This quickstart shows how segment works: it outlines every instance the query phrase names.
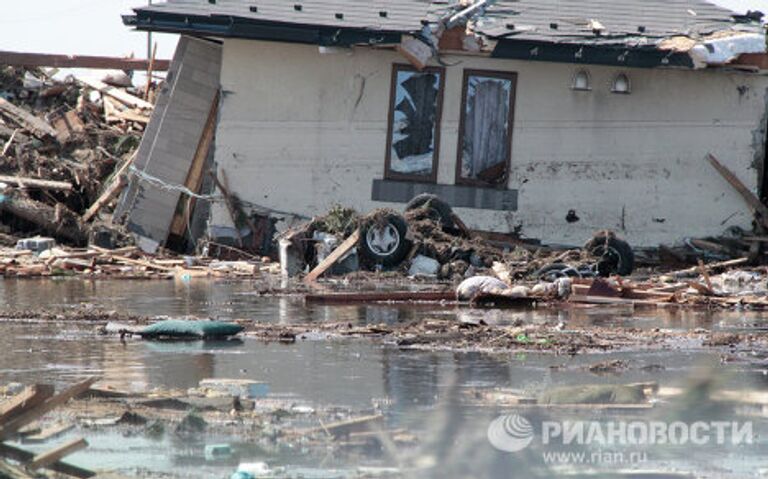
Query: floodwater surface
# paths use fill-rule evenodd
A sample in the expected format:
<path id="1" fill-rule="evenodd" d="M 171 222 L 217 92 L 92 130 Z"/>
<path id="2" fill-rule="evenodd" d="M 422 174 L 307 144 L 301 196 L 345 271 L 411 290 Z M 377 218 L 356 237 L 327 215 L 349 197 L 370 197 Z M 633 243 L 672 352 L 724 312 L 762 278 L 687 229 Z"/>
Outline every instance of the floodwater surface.
<path id="1" fill-rule="evenodd" d="M 768 362 L 764 350 L 730 358 L 725 350 L 655 350 L 567 356 L 545 354 L 411 351 L 378 341 L 354 339 L 307 340 L 289 344 L 265 343 L 245 337 L 242 341 L 159 343 L 100 336 L 94 324 L 82 322 L 0 321 L 0 382 L 50 382 L 61 386 L 95 374 L 120 390 L 191 389 L 207 378 L 241 378 L 267 382 L 271 398 L 291 398 L 297 404 L 318 408 L 333 406 L 358 412 L 377 407 L 384 413 L 388 428 L 410 430 L 419 440 L 407 450 L 345 455 L 301 449 L 269 451 L 235 436 L 206 436 L 190 442 L 168 436 L 156 440 L 104 430 L 77 430 L 92 446 L 70 457 L 72 463 L 98 469 L 114 469 L 124 474 L 163 473 L 186 477 L 229 477 L 237 465 L 206 462 L 201 453 L 206 444 L 229 443 L 238 449 L 241 462 L 266 462 L 272 467 L 285 467 L 282 477 L 359 477 L 359 467 L 398 468 L 404 477 L 590 477 L 602 471 L 632 471 L 635 477 L 677 477 L 676 473 L 693 473 L 693 477 L 761 477 L 768 467 L 768 406 L 739 406 L 709 401 L 701 390 L 763 392 L 768 391 Z M 613 308 L 523 312 L 482 312 L 438 306 L 353 305 L 349 306 L 305 305 L 300 297 L 269 297 L 257 295 L 249 283 L 145 281 L 63 281 L 0 281 L 0 298 L 8 308 L 20 310 L 88 304 L 125 313 L 179 317 L 188 315 L 282 323 L 337 321 L 377 323 L 436 317 L 466 320 L 480 315 L 488 322 L 561 320 L 565 323 L 677 328 L 762 329 L 766 323 L 756 312 L 711 313 Z M 562 386 L 649 383 L 690 392 L 681 397 L 661 401 L 654 409 L 618 411 L 588 407 L 574 410 L 509 406 L 487 394 L 500 388 L 533 398 Z M 736 423 L 749 439 L 712 435 L 703 441 L 680 443 L 679 437 L 667 444 L 632 444 L 631 440 L 600 442 L 592 435 L 565 444 L 549 436 L 567 420 L 596 424 L 598 429 L 628 421 L 682 425 L 688 435 L 697 422 L 712 427 L 713 421 Z M 500 437 L 495 418 L 516 413 L 532 426 L 533 441 L 517 451 L 503 450 L 506 442 L 492 444 L 488 436 Z M 622 361 L 623 369 L 607 375 L 590 372 L 590 365 L 613 360 Z M 552 456 L 552 454 L 587 451 L 587 456 Z M 500 429 L 503 438 L 514 437 L 514 427 Z"/>

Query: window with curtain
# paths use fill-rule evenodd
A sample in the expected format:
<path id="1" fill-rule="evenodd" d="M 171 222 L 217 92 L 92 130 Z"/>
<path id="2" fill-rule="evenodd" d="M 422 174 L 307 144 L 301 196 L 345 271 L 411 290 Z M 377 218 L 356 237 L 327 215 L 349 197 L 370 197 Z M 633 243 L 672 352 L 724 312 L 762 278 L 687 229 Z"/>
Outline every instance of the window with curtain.
<path id="1" fill-rule="evenodd" d="M 389 118 L 386 164 L 386 177 L 393 179 L 410 179 L 424 181 L 436 181 L 439 142 L 439 127 L 442 103 L 444 73 L 442 68 L 428 68 L 418 71 L 407 65 L 395 65 L 393 69 L 391 100 Z"/>
<path id="2" fill-rule="evenodd" d="M 465 70 L 462 95 L 462 106 L 459 133 L 457 172 L 457 183 L 501 188 L 506 186 L 509 172 L 516 80 L 516 73 Z"/>

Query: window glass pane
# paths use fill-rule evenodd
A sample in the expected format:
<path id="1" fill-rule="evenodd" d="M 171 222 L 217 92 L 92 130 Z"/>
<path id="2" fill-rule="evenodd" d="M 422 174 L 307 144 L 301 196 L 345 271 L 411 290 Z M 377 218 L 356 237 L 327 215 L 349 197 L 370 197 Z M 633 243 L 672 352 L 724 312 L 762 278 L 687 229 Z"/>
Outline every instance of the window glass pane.
<path id="1" fill-rule="evenodd" d="M 499 184 L 506 180 L 510 144 L 509 139 L 509 124 L 512 83 L 511 79 L 470 75 L 467 80 L 466 102 L 464 106 L 464 122 L 461 157 L 461 177 L 492 184 Z"/>
<path id="2" fill-rule="evenodd" d="M 390 170 L 401 174 L 431 176 L 432 172 L 436 146 L 435 135 L 437 119 L 440 82 L 440 74 L 433 72 L 397 71 L 394 99 L 394 109 L 390 158 Z"/>

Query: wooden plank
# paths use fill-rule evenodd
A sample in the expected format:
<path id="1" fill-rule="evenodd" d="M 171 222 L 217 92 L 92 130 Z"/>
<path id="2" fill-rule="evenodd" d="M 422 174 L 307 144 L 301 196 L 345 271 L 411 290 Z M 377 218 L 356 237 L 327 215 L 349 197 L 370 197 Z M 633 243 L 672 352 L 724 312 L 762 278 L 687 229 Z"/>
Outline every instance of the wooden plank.
<path id="1" fill-rule="evenodd" d="M 710 271 L 721 268 L 725 268 L 735 266 L 739 266 L 747 264 L 749 260 L 748 258 L 738 258 L 736 259 L 713 263 L 706 264 L 703 268 L 707 271 Z M 684 276 L 694 274 L 701 271 L 699 265 L 686 269 L 670 272 L 665 274 L 673 277 Z"/>
<path id="2" fill-rule="evenodd" d="M 193 159 L 184 184 L 191 191 L 198 193 L 202 185 L 204 174 L 205 161 L 207 158 L 214 138 L 220 97 L 220 93 L 217 91 L 214 97 L 203 132 L 194 155 Z M 181 237 L 184 235 L 184 231 L 186 227 L 185 214 L 185 208 L 187 213 L 193 210 L 195 202 L 195 198 L 181 196 L 179 199 L 179 206 L 170 226 L 169 233 Z M 181 205 L 186 199 L 186 207 Z"/>
<path id="3" fill-rule="evenodd" d="M 75 424 L 69 423 L 63 423 L 54 425 L 41 430 L 35 434 L 23 437 L 22 442 L 26 444 L 29 443 L 42 443 L 51 440 L 73 429 Z"/>
<path id="4" fill-rule="evenodd" d="M 122 175 L 118 175 L 116 179 L 110 185 L 94 203 L 89 208 L 84 214 L 82 218 L 82 222 L 87 222 L 101 210 L 104 206 L 117 197 L 127 184 L 128 180 Z"/>
<path id="5" fill-rule="evenodd" d="M 59 461 L 48 465 L 47 469 L 78 478 L 85 479 L 96 476 L 95 472 L 72 465 L 64 462 Z M 9 458 L 21 463 L 27 463 L 33 460 L 35 455 L 22 449 L 4 443 L 0 443 L 0 456 Z"/>
<path id="6" fill-rule="evenodd" d="M 50 125 L 46 122 L 23 109 L 0 97 L 0 110 L 12 120 L 27 130 L 35 136 L 41 139 L 45 139 L 49 137 L 54 138 L 57 136 L 57 131 Z"/>
<path id="7" fill-rule="evenodd" d="M 456 302 L 456 293 L 453 291 L 401 291 L 379 292 L 372 292 L 339 293 L 317 294 L 309 294 L 305 296 L 305 302 L 310 303 L 335 304 L 340 303 L 360 303 L 383 302 L 408 302 L 412 301 L 429 302 Z"/>
<path id="8" fill-rule="evenodd" d="M 304 435 L 323 432 L 335 438 L 346 436 L 353 433 L 358 432 L 378 431 L 382 430 L 384 424 L 383 422 L 384 416 L 379 414 L 363 416 L 328 424 L 322 424 L 318 427 L 295 431 L 293 434 Z"/>
<path id="9" fill-rule="evenodd" d="M 115 87 L 110 86 L 101 81 L 85 78 L 79 78 L 76 80 L 90 88 L 110 97 L 132 108 L 135 108 L 151 110 L 153 106 L 152 104 L 142 99 L 130 94 L 123 90 Z"/>
<path id="10" fill-rule="evenodd" d="M 35 456 L 29 464 L 29 468 L 34 469 L 44 468 L 75 452 L 79 451 L 88 447 L 87 441 L 83 438 L 78 438 L 67 442 L 53 449 Z"/>
<path id="11" fill-rule="evenodd" d="M 125 174 L 133 162 L 136 157 L 136 152 L 134 152 L 117 171 L 113 176 L 113 181 L 93 204 L 89 208 L 84 214 L 82 218 L 83 223 L 89 221 L 102 207 L 108 203 L 122 191 L 128 182 Z"/>
<path id="12" fill-rule="evenodd" d="M 0 182 L 21 187 L 30 189 L 31 188 L 51 190 L 70 191 L 73 189 L 73 185 L 69 182 L 46 180 L 16 176 L 0 175 Z"/>
<path id="13" fill-rule="evenodd" d="M 54 395 L 54 386 L 39 384 L 27 387 L 20 393 L 5 401 L 0 406 L 0 424 L 2 424 L 25 410 L 36 406 Z"/>
<path id="14" fill-rule="evenodd" d="M 306 283 L 310 283 L 314 282 L 340 259 L 354 247 L 356 246 L 360 239 L 361 233 L 359 227 L 340 245 L 305 277 L 304 282 Z"/>
<path id="15" fill-rule="evenodd" d="M 153 262 L 143 260 L 139 260 L 116 255 L 110 255 L 113 259 L 119 262 L 133 265 L 142 266 L 152 269 L 163 271 L 175 271 L 176 268 L 164 266 L 152 263 Z"/>
<path id="16" fill-rule="evenodd" d="M 73 55 L 29 53 L 6 51 L 0 51 L 0 64 L 15 66 L 40 67 L 69 68 L 82 68 L 128 70 L 149 71 L 150 62 L 144 59 L 124 58 L 100 56 Z M 152 71 L 167 71 L 171 61 L 155 59 L 152 63 Z"/>
<path id="17" fill-rule="evenodd" d="M 3 461 L 0 461 L 0 477 L 10 479 L 37 479 L 36 476 L 31 475 L 20 467 L 14 466 Z"/>
<path id="18" fill-rule="evenodd" d="M 707 159 L 710 163 L 723 177 L 727 181 L 732 185 L 754 212 L 758 213 L 760 221 L 764 226 L 768 227 L 768 208 L 761 202 L 757 196 L 750 191 L 732 171 L 723 165 L 711 154 L 707 154 Z"/>
<path id="19" fill-rule="evenodd" d="M 85 392 L 100 378 L 92 377 L 81 382 L 50 398 L 33 408 L 26 410 L 21 414 L 3 424 L 0 425 L 0 441 L 5 440 L 17 433 L 23 427 L 33 422 L 41 416 Z"/>

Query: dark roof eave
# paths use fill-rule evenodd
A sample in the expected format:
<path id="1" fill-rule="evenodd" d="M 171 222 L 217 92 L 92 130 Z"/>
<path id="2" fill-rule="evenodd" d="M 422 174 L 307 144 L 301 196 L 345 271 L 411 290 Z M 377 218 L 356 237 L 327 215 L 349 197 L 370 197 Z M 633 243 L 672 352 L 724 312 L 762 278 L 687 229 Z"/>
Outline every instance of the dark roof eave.
<path id="1" fill-rule="evenodd" d="M 517 39 L 503 39 L 498 41 L 492 53 L 492 57 L 522 60 L 582 64 L 589 64 L 640 68 L 673 67 L 693 68 L 693 63 L 688 53 L 678 53 L 659 50 L 653 46 L 634 46 L 618 44 L 560 43 Z"/>
<path id="2" fill-rule="evenodd" d="M 232 16 L 203 16 L 164 14 L 150 14 L 137 9 L 137 14 L 123 16 L 123 24 L 144 31 L 185 34 L 196 36 L 214 36 L 224 38 L 237 38 L 310 44 L 326 46 L 349 46 L 357 44 L 400 44 L 402 34 L 398 32 L 358 29 L 262 22 L 256 22 Z"/>

